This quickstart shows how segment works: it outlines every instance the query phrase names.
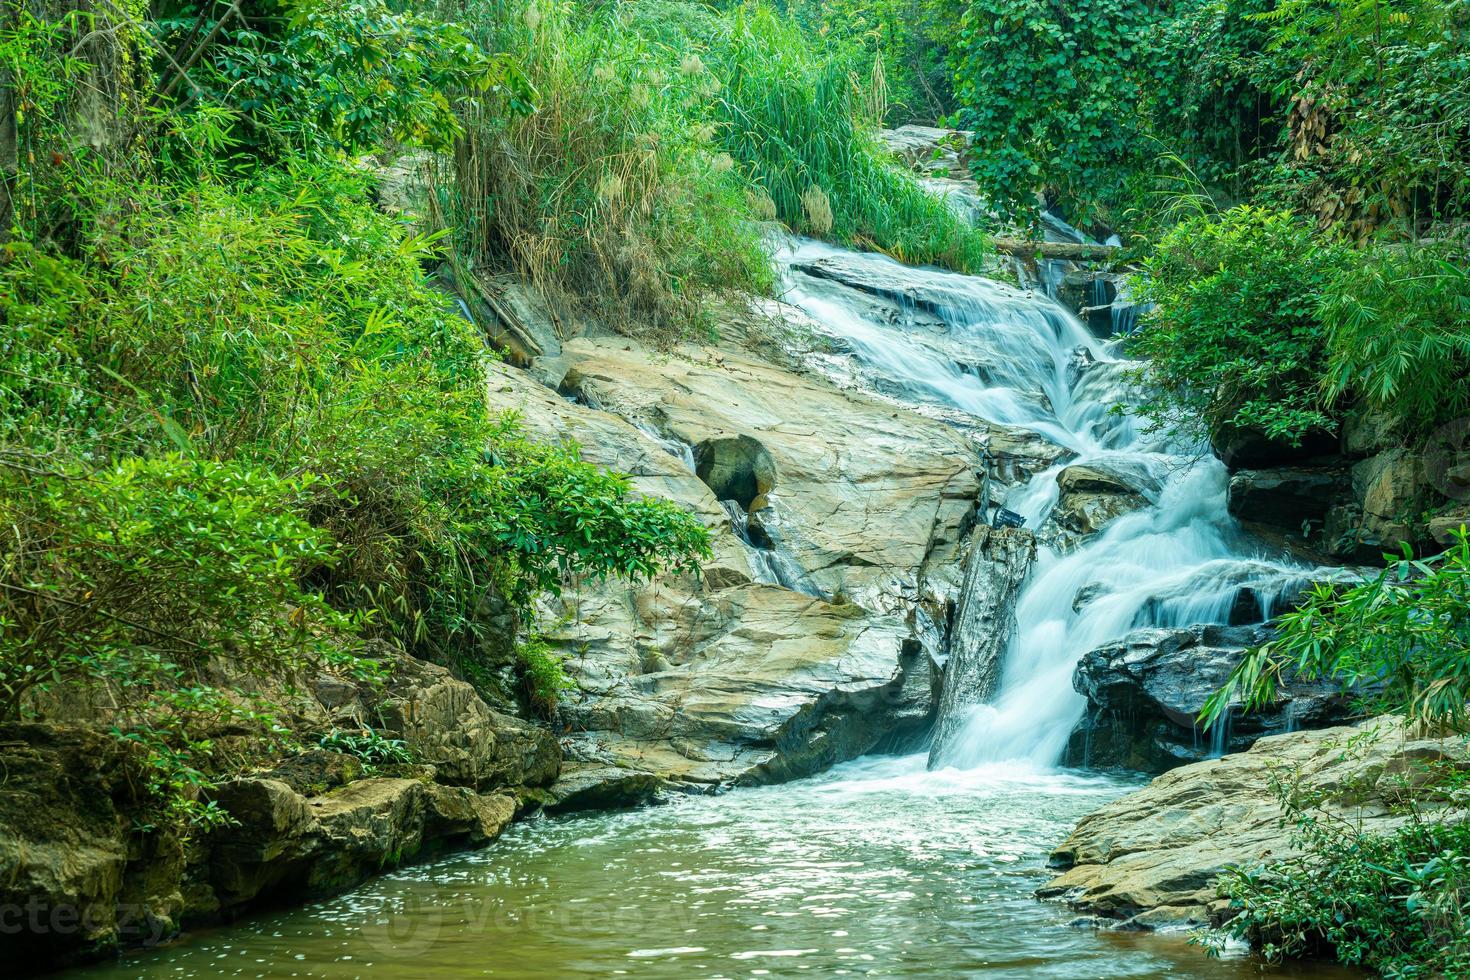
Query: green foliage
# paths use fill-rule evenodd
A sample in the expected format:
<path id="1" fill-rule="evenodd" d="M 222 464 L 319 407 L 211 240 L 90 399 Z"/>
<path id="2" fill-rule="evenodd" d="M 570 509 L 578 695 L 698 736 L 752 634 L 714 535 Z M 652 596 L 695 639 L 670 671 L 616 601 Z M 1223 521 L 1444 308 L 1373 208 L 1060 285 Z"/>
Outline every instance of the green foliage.
<path id="1" fill-rule="evenodd" d="M 334 636 L 351 635 L 351 621 L 300 585 L 305 572 L 332 560 L 327 537 L 294 514 L 310 491 L 309 479 L 285 479 L 239 465 L 166 457 L 127 460 L 97 471 L 73 467 L 55 473 L 5 469 L 0 514 L 12 532 L 0 578 L 0 625 L 4 631 L 4 650 L 0 657 L 0 715 L 13 716 L 34 686 L 95 678 L 139 694 L 199 676 L 210 657 L 225 654 L 238 669 L 254 673 L 287 672 L 327 653 Z"/>
<path id="2" fill-rule="evenodd" d="M 1319 376 L 1326 359 L 1327 334 L 1316 315 L 1320 294 L 1345 269 L 1345 251 L 1316 237 L 1305 223 L 1289 214 L 1243 206 L 1216 216 L 1201 216 L 1182 222 L 1161 239 L 1137 284 L 1141 300 L 1156 305 L 1129 346 L 1132 353 L 1153 359 L 1149 375 L 1160 391 L 1145 404 L 1144 413 L 1205 435 L 1227 426 L 1254 428 L 1294 445 L 1313 430 L 1330 429 L 1336 424 L 1319 391 Z"/>
<path id="3" fill-rule="evenodd" d="M 360 635 L 376 635 L 421 655 L 458 664 L 495 632 L 514 631 L 535 597 L 572 574 L 649 576 L 668 566 L 688 567 L 709 548 L 703 524 L 669 502 L 633 496 L 625 479 L 579 461 L 576 448 L 526 441 L 513 419 L 489 416 L 482 396 L 487 356 L 473 326 L 455 314 L 421 272 L 428 248 L 369 207 L 361 178 L 332 165 L 295 164 L 237 188 L 100 185 L 82 254 L 64 259 L 24 242 L 7 247 L 0 270 L 0 313 L 10 325 L 0 349 L 0 504 L 10 534 L 0 558 L 0 671 L 6 716 L 24 712 L 50 690 L 101 687 L 123 705 L 120 734 L 146 744 L 160 790 L 184 814 L 210 768 L 210 726 L 241 720 L 216 678 L 253 673 L 285 680 L 310 667 L 371 673 L 372 665 L 353 656 Z M 252 709 L 252 724 L 270 730 L 268 711 Z"/>
<path id="4" fill-rule="evenodd" d="M 262 0 L 248 18 L 232 18 L 229 9 L 190 3 L 153 21 L 158 39 L 160 91 L 167 93 L 184 89 L 193 99 L 238 110 L 247 143 L 274 152 L 365 152 L 396 142 L 445 149 L 459 132 L 454 103 L 459 93 L 501 89 L 525 108 L 530 94 L 513 63 L 474 44 L 461 26 L 417 11 L 398 9 L 382 0 Z M 183 79 L 175 65 L 197 47 L 206 56 Z M 167 48 L 188 54 L 163 56 Z"/>
<path id="5" fill-rule="evenodd" d="M 1465 709 L 1470 695 L 1470 543 L 1462 527 L 1450 548 L 1436 556 L 1416 560 L 1405 544 L 1403 556 L 1393 561 L 1374 579 L 1346 589 L 1319 584 L 1298 608 L 1280 617 L 1278 638 L 1249 652 L 1232 673 L 1226 685 L 1207 701 L 1200 717 L 1214 720 L 1223 714 L 1231 702 L 1239 699 L 1249 711 L 1271 703 L 1284 672 L 1308 679 L 1331 677 L 1346 685 L 1374 691 L 1374 708 L 1399 712 L 1426 723 L 1463 730 L 1470 726 Z"/>
<path id="6" fill-rule="evenodd" d="M 721 138 L 726 151 L 748 171 L 750 179 L 774 205 L 774 214 L 796 231 L 882 251 L 906 262 L 942 265 L 966 273 L 980 270 L 988 253 L 987 238 L 885 157 L 873 140 L 872 129 L 882 114 L 871 89 L 860 82 L 855 59 L 843 49 L 813 44 L 796 22 L 760 5 L 737 10 L 710 55 L 722 88 L 718 106 Z"/>
<path id="7" fill-rule="evenodd" d="M 975 174 L 983 195 L 1004 214 L 1023 218 L 1034 214 L 1036 192 L 1045 189 L 1065 200 L 1116 208 L 1127 200 L 1118 195 L 1145 148 L 1139 135 L 1147 56 L 1141 40 L 1152 15 L 1144 0 L 1090 0 L 1062 5 L 1039 0 L 970 0 L 962 5 L 950 44 L 958 124 L 976 135 Z"/>
<path id="8" fill-rule="evenodd" d="M 413 753 L 403 740 L 385 738 L 377 732 L 370 729 L 354 732 L 333 729 L 319 739 L 318 744 L 320 748 L 353 756 L 363 762 L 365 772 L 371 772 L 375 767 L 384 765 L 407 764 L 414 762 Z"/>
<path id="9" fill-rule="evenodd" d="M 553 650 L 542 637 L 533 635 L 516 647 L 517 666 L 528 700 L 537 711 L 547 715 L 554 711 L 562 694 L 576 687 L 564 671 L 562 656 Z"/>
<path id="10" fill-rule="evenodd" d="M 769 260 L 757 229 L 750 224 L 742 177 L 715 144 L 710 115 L 716 84 L 697 57 L 684 55 L 682 20 L 707 16 L 700 8 L 684 4 L 661 5 L 662 19 L 636 5 L 614 4 L 585 9 L 564 2 L 523 6 L 492 0 L 476 0 L 465 12 L 484 42 L 507 49 L 522 65 L 537 94 L 535 113 L 524 117 L 512 114 L 504 91 L 483 92 L 461 105 L 467 134 L 455 151 L 447 205 L 448 219 L 460 227 L 463 251 L 484 267 L 513 269 L 534 281 L 547 296 L 625 329 L 649 331 L 661 340 L 682 336 L 707 324 L 708 301 L 733 290 L 765 292 L 772 284 Z"/>
<path id="11" fill-rule="evenodd" d="M 1416 435 L 1462 415 L 1470 405 L 1470 276 L 1463 244 L 1435 243 L 1410 247 L 1382 246 L 1358 251 L 1355 264 L 1342 268 L 1324 290 L 1318 315 L 1328 330 L 1330 352 L 1325 370 L 1324 391 L 1329 399 L 1355 398 L 1399 421 L 1403 429 Z"/>
<path id="12" fill-rule="evenodd" d="M 858 47 L 867 59 L 875 63 L 874 86 L 884 90 L 888 107 L 883 120 L 894 127 L 908 123 L 932 124 L 952 112 L 951 79 L 946 60 L 949 37 L 948 12 L 942 0 L 790 0 L 785 6 L 809 36 L 823 39 L 827 43 Z"/>
<path id="13" fill-rule="evenodd" d="M 1459 977 L 1470 973 L 1470 826 L 1462 805 L 1451 802 L 1464 794 L 1466 779 L 1451 763 L 1421 762 L 1398 774 L 1371 773 L 1375 791 L 1401 810 L 1402 826 L 1388 833 L 1366 833 L 1332 805 L 1352 805 L 1360 788 L 1351 781 L 1326 791 L 1308 788 L 1290 774 L 1278 774 L 1275 789 L 1285 815 L 1294 826 L 1291 843 L 1301 856 L 1261 866 L 1226 869 L 1218 884 L 1235 914 L 1218 934 L 1201 937 L 1208 946 L 1227 936 L 1249 941 L 1273 962 L 1289 957 L 1330 958 L 1393 978 Z M 1363 746 L 1352 741 L 1341 751 L 1352 758 Z"/>
<path id="14" fill-rule="evenodd" d="M 1411 234 L 1427 223 L 1462 220 L 1470 203 L 1470 168 L 1464 150 L 1470 131 L 1470 18 L 1463 4 L 1438 0 L 1282 0 L 1253 18 L 1267 36 L 1258 87 L 1290 108 L 1284 166 L 1276 175 L 1277 194 L 1316 214 L 1323 225 L 1359 240 L 1385 225 Z"/>

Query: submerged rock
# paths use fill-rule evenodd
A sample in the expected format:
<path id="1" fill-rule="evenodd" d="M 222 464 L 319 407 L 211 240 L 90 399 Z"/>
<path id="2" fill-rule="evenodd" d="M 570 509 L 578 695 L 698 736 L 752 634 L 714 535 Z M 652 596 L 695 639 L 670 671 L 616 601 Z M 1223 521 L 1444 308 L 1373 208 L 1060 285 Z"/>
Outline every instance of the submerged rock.
<path id="1" fill-rule="evenodd" d="M 944 765 L 954 738 L 959 734 L 971 708 L 990 700 L 998 686 L 1003 656 L 1016 629 L 1015 605 L 1022 584 L 1036 556 L 1036 536 L 1025 529 L 995 529 L 981 524 L 972 534 L 970 555 L 950 636 L 949 653 L 929 760 L 930 769 Z"/>
<path id="2" fill-rule="evenodd" d="M 1275 703 L 1262 711 L 1236 715 L 1208 731 L 1195 722 L 1207 699 L 1223 685 L 1248 648 L 1267 642 L 1275 633 L 1267 626 L 1198 625 L 1180 629 L 1145 628 L 1085 654 L 1072 677 L 1074 688 L 1088 699 L 1088 713 L 1071 740 L 1066 761 L 1071 764 L 1161 772 L 1189 762 L 1245 749 L 1262 736 L 1344 723 L 1354 717 L 1352 699 L 1337 683 L 1289 681 L 1280 686 Z"/>
<path id="3" fill-rule="evenodd" d="M 1219 921 L 1230 913 L 1227 904 L 1216 896 L 1215 883 L 1220 872 L 1231 865 L 1251 867 L 1292 856 L 1291 833 L 1274 789 L 1284 771 L 1300 778 L 1304 791 L 1343 789 L 1326 797 L 1326 814 L 1360 825 L 1366 832 L 1387 832 L 1405 820 L 1391 805 L 1401 793 L 1402 778 L 1416 761 L 1465 757 L 1464 740 L 1426 738 L 1388 716 L 1354 726 L 1278 735 L 1261 739 L 1248 751 L 1175 769 L 1087 816 L 1052 854 L 1052 864 L 1062 872 L 1037 894 L 1058 900 L 1123 928 L 1188 928 Z"/>

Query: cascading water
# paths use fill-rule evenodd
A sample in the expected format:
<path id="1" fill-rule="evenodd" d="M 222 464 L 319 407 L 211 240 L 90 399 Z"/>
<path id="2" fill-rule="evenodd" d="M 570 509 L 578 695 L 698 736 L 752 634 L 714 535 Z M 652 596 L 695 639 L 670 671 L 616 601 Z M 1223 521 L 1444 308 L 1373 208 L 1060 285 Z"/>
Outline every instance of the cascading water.
<path id="1" fill-rule="evenodd" d="M 1084 462 L 1135 475 L 1150 504 L 1116 520 L 1068 554 L 1044 547 L 1017 602 L 1017 628 L 1004 660 L 1000 689 L 992 703 L 976 706 L 940 762 L 963 768 L 1009 759 L 1049 766 L 1059 759 L 1086 706 L 1070 680 L 1081 655 L 1140 626 L 1176 627 L 1226 621 L 1247 588 L 1267 617 L 1280 596 L 1300 590 L 1310 571 L 1294 563 L 1263 559 L 1226 511 L 1226 468 L 1206 452 L 1167 433 L 1143 433 L 1113 407 L 1129 400 L 1128 365 L 1061 308 L 1042 296 L 988 280 L 938 271 L 909 269 L 879 255 L 856 256 L 819 243 L 799 241 L 781 250 L 787 302 L 802 308 L 851 360 L 869 387 L 898 400 L 954 410 L 984 421 L 1029 429 L 1073 454 L 1010 492 L 1004 505 L 1025 517 L 1028 527 L 1040 528 L 1058 502 L 1057 476 L 1064 466 Z M 870 295 L 881 295 L 929 315 L 897 324 L 873 311 Z"/>
<path id="2" fill-rule="evenodd" d="M 1247 592 L 1264 617 L 1306 571 L 1249 556 L 1224 512 L 1224 470 L 1185 446 L 1140 433 L 1109 408 L 1124 394 L 1123 365 L 1049 301 L 997 283 L 903 267 L 805 242 L 782 254 L 791 300 L 805 308 L 832 344 L 810 362 L 922 412 L 1023 426 L 1056 441 L 1079 458 L 1128 472 L 1150 487 L 1151 507 L 1119 519 L 1071 554 L 1044 549 L 1019 599 L 1018 626 L 996 700 L 968 717 L 952 767 L 929 772 L 924 755 L 867 757 L 807 780 L 686 799 L 675 805 L 519 822 L 492 848 L 393 873 L 350 894 L 285 913 L 263 915 L 85 973 L 83 980 L 150 978 L 433 976 L 440 980 L 543 976 L 979 976 L 992 980 L 1091 977 L 1121 980 L 1168 976 L 1242 980 L 1262 974 L 1256 962 L 1207 958 L 1180 939 L 1064 927 L 1072 912 L 1034 899 L 1046 853 L 1084 814 L 1136 784 L 1132 779 L 1051 768 L 1082 708 L 1069 678 L 1074 662 L 1089 647 L 1143 623 L 1191 623 L 1223 619 Z M 1013 488 L 1006 502 L 1036 528 L 1058 503 L 1058 465 Z M 840 282 L 801 273 L 801 265 L 839 258 L 855 276 L 898 285 L 906 314 Z M 779 501 L 761 512 L 760 535 L 733 500 L 726 510 L 756 563 L 780 556 L 750 541 L 780 531 Z M 694 470 L 689 447 L 649 426 L 645 431 Z M 1290 968 L 1283 976 L 1342 978 L 1336 971 Z"/>

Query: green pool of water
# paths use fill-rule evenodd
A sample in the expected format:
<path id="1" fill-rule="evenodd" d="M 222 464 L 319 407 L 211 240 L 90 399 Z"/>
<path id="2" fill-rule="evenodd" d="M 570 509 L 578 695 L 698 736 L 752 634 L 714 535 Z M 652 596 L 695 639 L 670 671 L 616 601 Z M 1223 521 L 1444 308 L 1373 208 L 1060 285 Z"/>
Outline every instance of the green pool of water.
<path id="1" fill-rule="evenodd" d="M 1068 926 L 1072 912 L 1031 897 L 1046 877 L 1045 856 L 1085 812 L 1130 789 L 1132 784 L 1104 776 L 998 767 L 966 772 L 926 773 L 922 756 L 864 759 L 808 780 L 626 812 L 523 822 L 490 848 L 385 876 L 343 897 L 189 936 L 179 943 L 75 974 L 93 980 L 127 977 L 413 978 L 646 976 L 709 977 L 861 976 L 1037 978 L 1258 977 L 1265 968 L 1247 957 L 1210 960 L 1180 937 L 1109 933 Z M 1270 975 L 1323 978 L 1355 976 L 1326 968 L 1296 967 Z"/>

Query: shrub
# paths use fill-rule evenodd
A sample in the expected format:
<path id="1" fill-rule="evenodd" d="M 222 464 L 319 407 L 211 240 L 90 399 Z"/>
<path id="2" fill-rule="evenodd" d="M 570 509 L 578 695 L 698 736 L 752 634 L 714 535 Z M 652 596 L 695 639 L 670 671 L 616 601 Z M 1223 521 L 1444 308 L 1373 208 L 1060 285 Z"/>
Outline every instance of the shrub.
<path id="1" fill-rule="evenodd" d="M 1130 353 L 1151 359 L 1149 381 L 1159 389 L 1142 405 L 1145 415 L 1203 435 L 1231 426 L 1261 430 L 1269 436 L 1297 445 L 1310 432 L 1335 428 L 1335 419 L 1319 387 L 1327 362 L 1327 335 L 1318 318 L 1318 304 L 1325 288 L 1347 267 L 1344 249 L 1319 240 L 1305 223 L 1289 214 L 1242 206 L 1215 216 L 1200 216 L 1181 222 L 1160 240 L 1137 283 L 1140 299 L 1155 306 L 1130 344 Z"/>
<path id="2" fill-rule="evenodd" d="M 217 761 L 208 732 L 224 720 L 268 735 L 276 726 L 268 704 L 241 699 L 218 681 L 247 672 L 285 681 L 310 666 L 371 673 L 352 653 L 364 632 L 463 669 L 491 637 L 509 648 L 535 597 L 573 574 L 647 576 L 667 567 L 690 567 L 709 547 L 699 519 L 666 501 L 635 497 L 625 479 L 579 461 L 575 446 L 543 446 L 524 439 L 514 419 L 490 416 L 483 397 L 487 354 L 477 333 L 427 281 L 419 264 L 429 253 L 366 203 L 361 178 L 331 165 L 313 164 L 262 172 L 246 187 L 135 185 L 125 194 L 108 184 L 81 226 L 90 232 L 78 258 L 62 259 L 25 242 L 8 245 L 0 269 L 0 315 L 11 325 L 0 345 L 0 511 L 10 532 L 0 558 L 0 714 L 14 717 L 48 687 L 99 686 L 119 696 L 119 736 L 145 743 L 166 805 L 204 818 L 209 808 L 189 804 Z"/>
<path id="3" fill-rule="evenodd" d="M 730 15 L 727 33 L 711 48 L 710 57 L 722 89 L 718 105 L 722 145 L 748 172 L 751 180 L 774 202 L 776 215 L 793 230 L 884 252 L 905 262 L 942 265 L 963 272 L 980 272 L 989 251 L 988 240 L 939 198 L 925 190 L 912 175 L 897 168 L 875 144 L 872 131 L 883 114 L 872 89 L 861 82 L 853 52 L 809 40 L 798 23 L 763 6 L 741 8 Z"/>
<path id="4" fill-rule="evenodd" d="M 1464 246 L 1447 242 L 1410 246 L 1379 246 L 1357 251 L 1354 264 L 1342 268 L 1325 284 L 1318 315 L 1327 328 L 1329 353 L 1324 382 L 1325 395 L 1330 399 L 1355 398 L 1399 421 L 1406 432 L 1417 437 L 1434 426 L 1461 416 L 1470 406 L 1470 279 Z"/>
<path id="5" fill-rule="evenodd" d="M 1373 580 L 1345 589 L 1319 583 L 1298 608 L 1280 617 L 1277 639 L 1248 653 L 1232 673 L 1226 685 L 1208 701 L 1201 716 L 1214 720 L 1238 697 L 1249 710 L 1271 703 L 1284 671 L 1306 679 L 1333 677 L 1348 686 L 1381 687 L 1373 706 L 1379 710 L 1398 711 L 1436 726 L 1467 727 L 1466 705 L 1470 700 L 1470 541 L 1462 528 L 1451 547 L 1437 556 L 1415 560 L 1408 547 Z"/>
<path id="6" fill-rule="evenodd" d="M 1198 937 L 1213 947 L 1222 936 L 1248 940 L 1269 959 L 1329 957 L 1394 978 L 1460 977 L 1470 973 L 1470 825 L 1462 805 L 1450 802 L 1465 790 L 1465 776 L 1451 763 L 1419 761 L 1398 774 L 1371 771 L 1361 780 L 1349 780 L 1326 789 L 1308 789 L 1290 773 L 1277 773 L 1275 790 L 1287 820 L 1294 826 L 1290 842 L 1300 855 L 1261 866 L 1229 868 L 1220 876 L 1219 889 L 1235 913 L 1218 935 Z M 1401 827 L 1385 833 L 1367 833 L 1326 806 L 1333 802 L 1351 803 L 1366 788 L 1387 798 L 1403 820 Z M 1340 751 L 1349 756 L 1359 753 L 1361 741 L 1380 736 L 1371 731 L 1354 737 Z"/>
<path id="7" fill-rule="evenodd" d="M 619 4 L 583 10 L 565 2 L 519 6 L 493 0 L 476 0 L 466 13 L 485 44 L 503 47 L 519 61 L 536 93 L 536 111 L 523 117 L 508 113 L 506 92 L 491 90 L 470 99 L 463 108 L 466 133 L 454 151 L 448 219 L 461 228 L 464 251 L 484 268 L 510 268 L 531 279 L 548 296 L 575 311 L 589 312 L 620 328 L 648 330 L 666 341 L 707 325 L 708 300 L 731 291 L 766 291 L 772 284 L 770 264 L 757 229 L 748 221 L 743 180 L 715 145 L 708 115 L 715 82 L 696 59 L 683 59 L 675 48 L 644 37 L 627 25 L 633 9 Z M 666 5 L 672 17 L 683 16 L 683 5 Z"/>

